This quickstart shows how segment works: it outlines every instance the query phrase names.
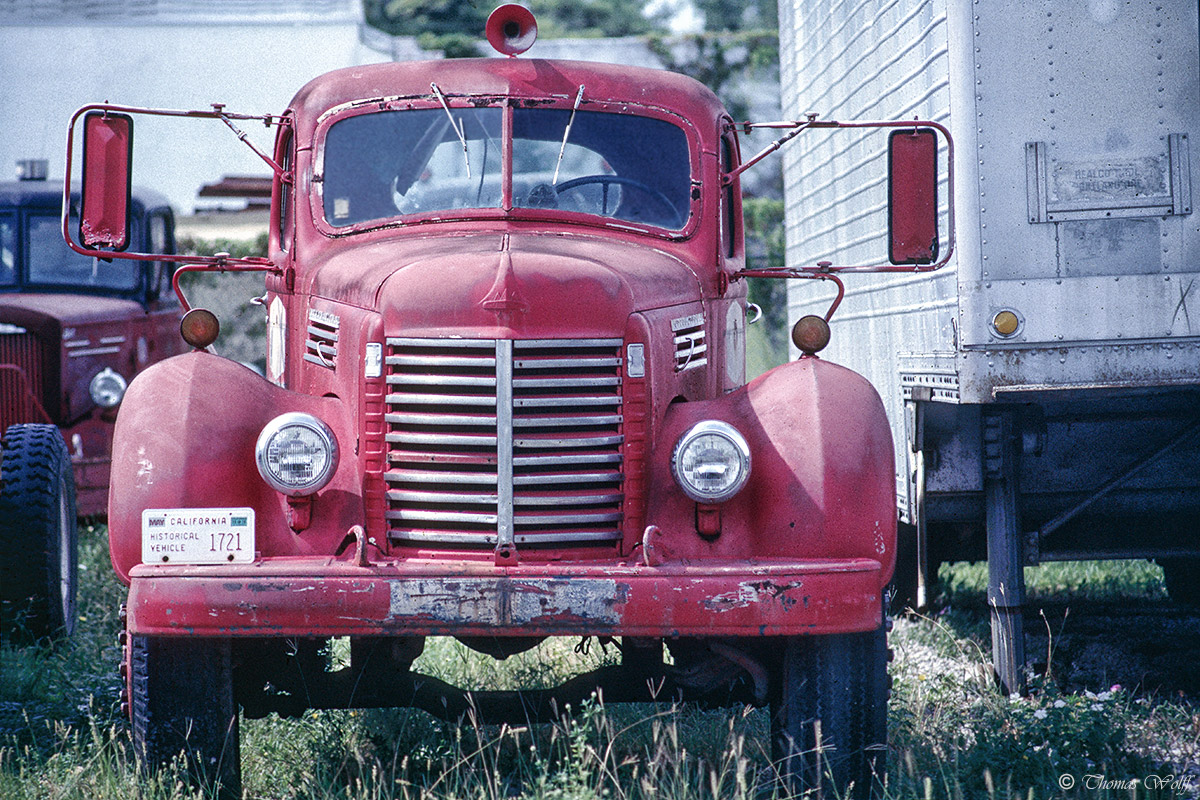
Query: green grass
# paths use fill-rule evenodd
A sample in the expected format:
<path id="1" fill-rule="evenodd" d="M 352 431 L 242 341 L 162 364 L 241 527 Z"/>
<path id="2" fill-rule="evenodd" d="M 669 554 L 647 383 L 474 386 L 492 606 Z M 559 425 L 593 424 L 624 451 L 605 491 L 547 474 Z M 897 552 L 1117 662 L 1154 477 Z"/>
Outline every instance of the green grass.
<path id="1" fill-rule="evenodd" d="M 536 798 L 540 800 L 772 798 L 765 711 L 739 708 L 714 711 L 650 704 L 609 706 L 595 699 L 550 724 L 519 726 L 448 725 L 412 709 L 310 712 L 298 719 L 245 720 L 242 729 L 244 781 L 249 797 L 285 800 L 396 800 Z M 890 711 L 890 799 L 1172 797 L 1181 792 L 1082 787 L 1065 794 L 1057 787 L 1061 776 L 1104 775 L 1109 782 L 1177 774 L 1181 764 L 1200 763 L 1200 712 L 1193 699 L 1142 694 L 1130 688 L 1066 692 L 1051 681 L 1036 682 L 1029 698 L 1004 698 L 995 693 L 987 666 L 986 627 L 978 600 L 987 573 L 965 565 L 944 572 L 948 604 L 939 618 L 909 617 L 898 620 L 893 634 L 895 686 Z M 161 800 L 192 797 L 171 774 L 152 782 L 139 776 L 132 758 L 128 727 L 116 707 L 117 607 L 124 593 L 108 567 L 104 528 L 91 528 L 82 534 L 82 586 L 77 635 L 69 641 L 26 649 L 0 648 L 0 797 L 4 800 Z M 585 658 L 574 653 L 574 642 L 553 641 L 500 663 L 467 650 L 449 639 L 433 639 L 417 663 L 417 669 L 466 686 L 497 688 L 550 684 L 615 657 L 594 646 Z M 1032 590 L 1047 600 L 1091 593 L 1103 600 L 1162 597 L 1155 568 L 1145 564 L 1072 564 L 1029 571 Z M 956 615 L 975 626 L 965 635 L 946 620 Z"/>

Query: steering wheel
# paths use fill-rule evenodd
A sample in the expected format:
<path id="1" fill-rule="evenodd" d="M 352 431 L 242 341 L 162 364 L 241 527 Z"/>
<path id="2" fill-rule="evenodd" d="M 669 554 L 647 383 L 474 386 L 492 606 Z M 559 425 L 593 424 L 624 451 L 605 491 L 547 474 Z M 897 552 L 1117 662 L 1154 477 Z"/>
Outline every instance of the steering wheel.
<path id="1" fill-rule="evenodd" d="M 635 213 L 623 218 L 629 220 L 656 223 L 663 220 L 670 224 L 675 224 L 679 218 L 679 212 L 664 193 L 638 180 L 618 175 L 599 174 L 579 177 L 558 184 L 553 187 L 558 194 L 585 186 L 596 184 L 602 185 L 601 214 L 614 217 L 618 208 L 615 204 L 611 211 L 608 209 L 609 186 L 616 185 L 636 190 L 653 201 L 664 214 L 657 216 Z M 628 204 L 635 209 L 635 204 Z M 626 201 L 619 204 L 626 205 Z"/>

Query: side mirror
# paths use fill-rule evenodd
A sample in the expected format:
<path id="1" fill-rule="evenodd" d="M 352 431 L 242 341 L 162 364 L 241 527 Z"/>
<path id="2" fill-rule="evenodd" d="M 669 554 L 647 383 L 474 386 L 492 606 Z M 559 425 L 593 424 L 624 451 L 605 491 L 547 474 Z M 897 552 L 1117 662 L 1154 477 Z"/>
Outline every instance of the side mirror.
<path id="1" fill-rule="evenodd" d="M 931 127 L 893 130 L 889 138 L 888 194 L 889 198 L 889 259 L 892 265 L 924 265 L 934 263 L 938 257 L 938 200 L 937 196 L 938 174 L 937 164 L 938 144 L 936 133 Z"/>
<path id="2" fill-rule="evenodd" d="M 133 124 L 132 116 L 94 110 L 84 116 L 82 195 L 79 236 L 82 246 L 90 248 L 106 248 L 118 251 L 126 250 L 131 243 L 129 213 L 131 204 Z"/>

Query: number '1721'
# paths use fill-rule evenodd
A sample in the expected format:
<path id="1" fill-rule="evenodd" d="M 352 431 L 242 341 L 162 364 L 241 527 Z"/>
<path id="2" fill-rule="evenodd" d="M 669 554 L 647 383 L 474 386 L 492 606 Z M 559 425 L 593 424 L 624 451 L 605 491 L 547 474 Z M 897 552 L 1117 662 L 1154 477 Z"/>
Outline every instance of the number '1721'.
<path id="1" fill-rule="evenodd" d="M 210 536 L 210 552 L 236 552 L 241 551 L 241 533 L 212 533 Z"/>

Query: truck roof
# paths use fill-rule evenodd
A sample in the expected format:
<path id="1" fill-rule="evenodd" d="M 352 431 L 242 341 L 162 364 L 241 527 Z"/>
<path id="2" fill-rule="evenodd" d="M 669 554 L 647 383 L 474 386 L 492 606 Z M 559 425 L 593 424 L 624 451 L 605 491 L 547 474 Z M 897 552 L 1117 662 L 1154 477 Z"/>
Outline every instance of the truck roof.
<path id="1" fill-rule="evenodd" d="M 321 75 L 301 88 L 289 106 L 297 115 L 300 136 L 309 136 L 318 119 L 328 110 L 364 100 L 429 96 L 433 82 L 448 96 L 474 95 L 540 98 L 559 96 L 570 103 L 583 85 L 583 103 L 599 101 L 636 103 L 670 110 L 690 120 L 715 119 L 725 111 L 721 102 L 704 84 L 682 74 L 650 68 L 577 61 L 512 58 L 481 58 L 377 64 L 346 68 Z"/>
<path id="2" fill-rule="evenodd" d="M 63 190 L 61 179 L 44 181 L 14 181 L 0 182 L 0 206 L 13 207 L 28 207 L 60 209 Z M 132 193 L 133 199 L 147 210 L 169 206 L 169 201 L 165 196 L 153 190 L 135 186 Z M 73 187 L 72 196 L 78 198 L 77 187 Z"/>

